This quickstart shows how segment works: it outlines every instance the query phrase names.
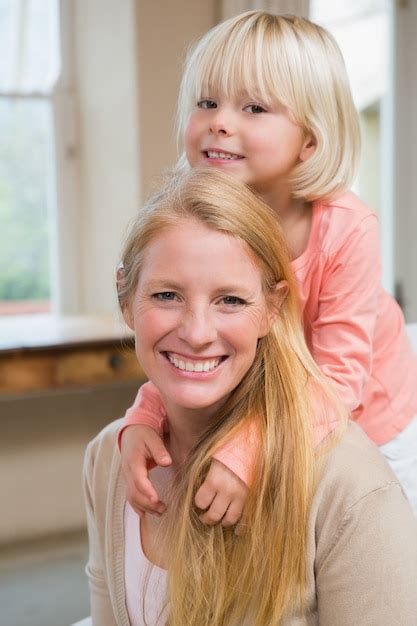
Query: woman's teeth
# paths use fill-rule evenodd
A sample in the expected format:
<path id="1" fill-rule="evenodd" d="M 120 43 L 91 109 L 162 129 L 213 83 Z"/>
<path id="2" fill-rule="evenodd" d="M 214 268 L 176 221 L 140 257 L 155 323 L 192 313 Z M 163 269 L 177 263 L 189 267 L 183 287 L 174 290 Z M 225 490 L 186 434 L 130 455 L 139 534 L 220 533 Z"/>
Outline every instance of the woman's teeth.
<path id="1" fill-rule="evenodd" d="M 220 152 L 208 151 L 207 154 L 209 158 L 219 158 L 223 159 L 234 160 L 241 159 L 242 157 L 238 155 L 229 153 Z"/>
<path id="2" fill-rule="evenodd" d="M 221 362 L 221 358 L 214 359 L 205 361 L 193 362 L 179 358 L 173 354 L 167 353 L 168 360 L 177 368 L 187 371 L 192 372 L 206 372 L 214 370 Z"/>

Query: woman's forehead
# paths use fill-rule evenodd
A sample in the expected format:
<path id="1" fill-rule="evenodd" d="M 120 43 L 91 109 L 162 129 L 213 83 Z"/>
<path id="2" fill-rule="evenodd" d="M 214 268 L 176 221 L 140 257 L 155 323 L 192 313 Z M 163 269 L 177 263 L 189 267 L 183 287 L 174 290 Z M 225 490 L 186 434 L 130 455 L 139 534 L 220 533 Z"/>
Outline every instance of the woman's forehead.
<path id="1" fill-rule="evenodd" d="M 145 250 L 142 269 L 142 278 L 151 279 L 161 276 L 174 277 L 180 273 L 184 275 L 195 275 L 199 272 L 222 276 L 235 276 L 236 280 L 244 276 L 256 281 L 262 280 L 262 274 L 259 263 L 250 247 L 239 238 L 229 233 L 212 228 L 202 222 L 193 219 L 183 221 L 160 232 L 149 244 Z"/>

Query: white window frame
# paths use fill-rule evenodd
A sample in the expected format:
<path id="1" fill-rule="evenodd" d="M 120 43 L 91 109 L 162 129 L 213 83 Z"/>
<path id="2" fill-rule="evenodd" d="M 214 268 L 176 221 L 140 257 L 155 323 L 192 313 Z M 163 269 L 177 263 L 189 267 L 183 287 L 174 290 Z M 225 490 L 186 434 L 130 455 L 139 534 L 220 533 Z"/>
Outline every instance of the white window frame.
<path id="1" fill-rule="evenodd" d="M 416 69 L 417 47 L 416 31 L 417 27 L 417 3 L 413 0 L 397 0 L 395 4 L 395 25 L 396 67 L 395 86 L 393 91 L 395 119 L 394 145 L 395 149 L 395 184 L 394 188 L 395 208 L 395 249 L 397 293 L 408 322 L 417 322 L 417 316 L 417 174 L 415 156 L 417 141 L 417 73 Z"/>
<path id="2" fill-rule="evenodd" d="M 79 263 L 80 253 L 77 234 L 79 217 L 78 212 L 80 201 L 79 151 L 77 109 L 75 86 L 74 49 L 74 4 L 66 0 L 59 0 L 61 65 L 61 72 L 52 94 L 55 176 L 51 192 L 55 206 L 51 216 L 51 290 L 52 312 L 58 314 L 77 314 L 81 312 L 79 283 L 80 269 Z"/>
<path id="3" fill-rule="evenodd" d="M 50 313 L 79 313 L 78 265 L 77 240 L 76 233 L 79 180 L 77 158 L 77 131 L 73 64 L 74 58 L 72 46 L 73 38 L 73 5 L 67 0 L 60 0 L 58 4 L 59 24 L 59 43 L 61 63 L 59 76 L 50 93 L 39 91 L 24 92 L 6 91 L 2 92 L 0 98 L 27 101 L 38 99 L 50 103 L 52 128 L 51 173 L 51 179 L 48 183 L 48 206 L 50 265 Z"/>

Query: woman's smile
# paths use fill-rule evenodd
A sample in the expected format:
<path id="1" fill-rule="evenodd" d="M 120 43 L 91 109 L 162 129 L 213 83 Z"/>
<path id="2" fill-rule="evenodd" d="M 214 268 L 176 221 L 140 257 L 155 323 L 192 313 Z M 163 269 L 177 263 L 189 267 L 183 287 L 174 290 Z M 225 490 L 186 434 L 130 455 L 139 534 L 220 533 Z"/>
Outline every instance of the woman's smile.
<path id="1" fill-rule="evenodd" d="M 184 373 L 200 373 L 207 374 L 216 370 L 222 362 L 228 356 L 198 358 L 199 359 L 172 352 L 164 352 L 164 353 L 169 362 L 177 369 Z"/>
<path id="2" fill-rule="evenodd" d="M 245 244 L 233 236 L 213 229 L 191 218 L 162 231 L 146 247 L 135 296 L 127 320 L 135 331 L 137 356 L 149 379 L 158 387 L 168 408 L 215 411 L 239 383 L 252 364 L 256 353 L 258 339 L 269 330 L 267 305 L 263 290 L 262 273 Z"/>

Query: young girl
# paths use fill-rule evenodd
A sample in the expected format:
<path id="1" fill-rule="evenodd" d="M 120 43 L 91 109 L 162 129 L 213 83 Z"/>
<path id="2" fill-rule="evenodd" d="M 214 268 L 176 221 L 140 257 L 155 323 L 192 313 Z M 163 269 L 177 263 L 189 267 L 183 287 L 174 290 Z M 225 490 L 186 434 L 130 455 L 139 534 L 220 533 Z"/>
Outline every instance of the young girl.
<path id="1" fill-rule="evenodd" d="M 377 217 L 353 194 L 347 191 L 356 168 L 359 151 L 358 122 L 341 53 L 328 31 L 302 18 L 252 11 L 233 17 L 209 31 L 192 50 L 186 65 L 179 96 L 179 131 L 186 149 L 180 161 L 180 168 L 204 166 L 223 170 L 254 188 L 278 216 L 287 240 L 298 285 L 306 339 L 314 359 L 350 411 L 352 417 L 387 456 L 417 511 L 417 472 L 417 446 L 411 444 L 417 432 L 417 362 L 404 331 L 404 318 L 395 301 L 381 287 Z M 149 384 L 142 386 L 134 405 L 127 413 L 120 437 L 122 460 L 130 500 L 137 510 L 161 514 L 165 508 L 147 477 L 147 462 L 166 465 L 172 462 L 158 435 L 164 428 L 165 410 L 156 388 Z M 257 435 L 254 425 L 245 429 L 227 446 L 217 451 L 205 482 L 196 494 L 196 504 L 207 512 L 201 518 L 208 523 L 234 524 L 239 520 L 247 493 Z"/>

